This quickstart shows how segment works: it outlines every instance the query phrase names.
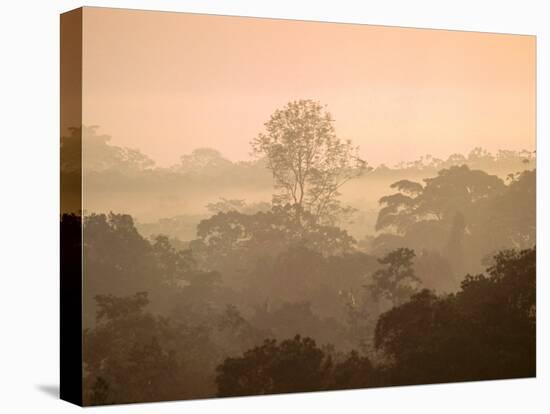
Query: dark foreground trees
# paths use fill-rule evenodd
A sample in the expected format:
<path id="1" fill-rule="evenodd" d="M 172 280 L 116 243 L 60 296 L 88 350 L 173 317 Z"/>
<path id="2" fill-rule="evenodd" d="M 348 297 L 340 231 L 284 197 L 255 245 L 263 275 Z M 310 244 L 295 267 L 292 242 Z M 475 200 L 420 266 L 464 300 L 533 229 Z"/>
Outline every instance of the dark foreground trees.
<path id="1" fill-rule="evenodd" d="M 216 379 L 219 396 L 237 396 L 295 392 L 316 391 L 323 389 L 327 368 L 327 361 L 324 353 L 311 338 L 303 338 L 297 336 L 293 339 L 283 341 L 279 343 L 275 340 L 268 339 L 261 345 L 245 352 L 242 357 L 228 358 L 217 368 L 218 375 Z"/>
<path id="2" fill-rule="evenodd" d="M 263 344 L 245 352 L 241 357 L 227 358 L 217 369 L 216 381 L 218 388 L 218 396 L 237 396 L 319 391 L 325 390 L 357 388 L 375 385 L 375 374 L 373 366 L 368 358 L 353 351 L 346 355 L 337 354 L 332 347 L 320 348 L 313 339 L 297 335 L 292 339 L 285 340 L 278 342 L 272 339 L 265 340 Z"/>
<path id="3" fill-rule="evenodd" d="M 203 270 L 195 260 L 195 251 L 175 249 L 163 236 L 150 240 L 140 237 L 128 215 L 89 216 L 85 222 L 86 268 L 97 274 L 87 293 L 95 292 L 94 306 L 84 306 L 89 323 L 84 334 L 85 396 L 87 403 L 95 404 L 291 392 L 533 376 L 535 372 L 535 249 L 502 251 L 492 258 L 485 275 L 466 276 L 456 294 L 439 294 L 426 290 L 417 293 L 413 251 L 406 248 L 397 249 L 382 259 L 378 271 L 375 257 L 359 252 L 331 255 L 302 245 L 289 244 L 271 260 L 258 261 L 246 271 L 247 289 L 232 290 L 218 272 Z M 370 298 L 360 296 L 369 281 L 376 282 L 393 307 L 382 315 Z M 258 242 L 264 233 L 257 229 L 269 230 L 284 235 L 284 226 L 260 226 L 254 220 L 244 222 Z M 421 258 L 435 278 L 444 277 L 445 266 L 433 265 L 438 261 L 421 253 L 416 259 Z M 236 235 L 227 251 L 246 253 L 256 246 Z M 205 239 L 209 243 L 220 236 L 214 229 Z M 61 225 L 71 226 L 71 217 L 65 217 Z"/>
<path id="4" fill-rule="evenodd" d="M 113 296 L 98 296 L 98 324 L 96 329 L 84 331 L 85 404 L 92 405 L 175 399 L 187 395 L 185 383 L 189 382 L 189 372 L 182 369 L 184 364 L 174 348 L 175 344 L 191 346 L 190 333 L 184 325 L 174 326 L 167 320 L 143 311 L 148 302 L 147 293 L 138 293 L 121 299 Z M 192 348 L 187 352 L 193 352 Z"/>
<path id="5" fill-rule="evenodd" d="M 191 251 L 177 251 L 163 238 L 144 240 L 136 231 L 129 216 L 90 216 L 86 224 L 87 269 L 96 269 L 102 277 L 94 280 L 96 307 L 85 307 L 88 317 L 97 316 L 84 333 L 85 397 L 88 404 L 99 404 L 221 396 L 292 392 L 534 376 L 535 372 L 535 249 L 502 251 L 493 257 L 485 275 L 466 276 L 456 294 L 439 294 L 426 290 L 416 293 L 408 288 L 417 282 L 413 266 L 414 251 L 404 248 L 395 250 L 380 261 L 382 266 L 376 273 L 376 258 L 358 252 L 332 256 L 301 246 L 290 246 L 271 261 L 264 261 L 251 268 L 248 290 L 234 292 L 226 286 L 218 273 L 199 269 Z M 394 308 L 380 315 L 371 301 L 363 304 L 360 295 L 367 277 L 374 273 L 381 294 L 389 298 Z M 353 308 L 352 320 L 346 320 L 346 302 Z M 444 266 L 431 266 L 435 277 L 443 272 Z M 164 299 L 162 305 L 150 303 L 155 297 Z M 122 296 L 123 285 L 134 292 Z M 362 345 L 365 339 L 375 347 Z M 61 225 L 71 225 L 66 217 Z"/>
<path id="6" fill-rule="evenodd" d="M 413 296 L 409 302 L 382 315 L 377 324 L 375 335 L 375 346 L 384 352 L 390 362 L 386 367 L 386 383 L 391 384 L 408 384 L 529 377 L 535 375 L 536 358 L 535 313 L 536 249 L 518 251 L 504 251 L 495 256 L 495 263 L 487 271 L 487 275 L 467 276 L 462 283 L 460 291 L 455 294 L 440 296 L 425 290 Z"/>
<path id="7" fill-rule="evenodd" d="M 430 291 L 424 290 L 416 294 L 407 302 L 388 311 L 380 316 L 375 330 L 375 345 L 379 353 L 377 363 L 373 364 L 369 358 L 354 351 L 346 356 L 338 355 L 326 348 L 320 349 L 312 339 L 298 337 L 278 343 L 274 340 L 267 340 L 263 345 L 247 351 L 240 357 L 226 359 L 217 369 L 218 396 L 231 396 L 381 386 L 530 377 L 536 373 L 536 357 L 535 248 L 521 251 L 504 251 L 495 256 L 493 265 L 487 269 L 487 275 L 467 276 L 456 294 L 438 296 Z"/>

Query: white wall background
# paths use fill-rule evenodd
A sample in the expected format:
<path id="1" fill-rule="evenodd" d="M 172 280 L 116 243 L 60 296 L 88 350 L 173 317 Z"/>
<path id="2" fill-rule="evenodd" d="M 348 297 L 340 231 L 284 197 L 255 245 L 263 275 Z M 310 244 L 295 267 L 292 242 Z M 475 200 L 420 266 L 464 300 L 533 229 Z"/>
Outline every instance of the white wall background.
<path id="1" fill-rule="evenodd" d="M 31 1 L 5 0 L 0 11 L 0 198 L 0 413 L 62 413 L 76 411 L 76 407 L 57 399 L 58 379 L 58 266 L 58 200 L 59 38 L 58 31 L 59 13 L 81 6 L 81 2 L 43 0 Z M 538 327 L 538 379 L 380 389 L 307 394 L 120 406 L 98 409 L 121 413 L 131 412 L 254 413 L 366 412 L 449 413 L 543 413 L 550 407 L 550 369 L 548 321 L 549 311 L 547 272 L 550 266 L 543 233 L 550 231 L 544 208 L 548 203 L 549 141 L 550 15 L 546 1 L 441 0 L 363 1 L 212 0 L 192 1 L 163 0 L 151 1 L 126 0 L 122 1 L 88 1 L 86 5 L 136 8 L 299 19 L 531 34 L 538 35 Z"/>

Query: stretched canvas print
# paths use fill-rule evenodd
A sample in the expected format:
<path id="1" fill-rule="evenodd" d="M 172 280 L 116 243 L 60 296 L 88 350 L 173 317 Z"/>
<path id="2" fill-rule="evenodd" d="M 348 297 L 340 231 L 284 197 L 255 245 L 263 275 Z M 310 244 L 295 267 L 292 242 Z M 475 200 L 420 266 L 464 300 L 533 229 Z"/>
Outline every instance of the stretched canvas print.
<path id="1" fill-rule="evenodd" d="M 536 373 L 536 234 L 535 37 L 531 36 L 84 7 L 61 15 L 61 398 L 82 405 L 96 405 L 534 377 Z"/>

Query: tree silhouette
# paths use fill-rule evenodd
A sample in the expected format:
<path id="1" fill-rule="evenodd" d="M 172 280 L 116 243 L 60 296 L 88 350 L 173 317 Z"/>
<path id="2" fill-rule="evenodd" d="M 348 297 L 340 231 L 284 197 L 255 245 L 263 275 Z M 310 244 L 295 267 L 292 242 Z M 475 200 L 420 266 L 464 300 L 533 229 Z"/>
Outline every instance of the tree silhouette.
<path id="1" fill-rule="evenodd" d="M 377 372 L 371 361 L 365 356 L 360 355 L 357 351 L 351 351 L 345 360 L 342 361 L 335 365 L 332 375 L 332 382 L 329 387 L 332 389 L 349 389 L 364 388 L 376 385 L 377 381 Z"/>
<path id="2" fill-rule="evenodd" d="M 331 115 L 319 102 L 308 100 L 291 101 L 282 109 L 276 110 L 265 124 L 266 132 L 258 135 L 252 142 L 253 151 L 258 155 L 267 157 L 267 165 L 274 177 L 276 186 L 281 192 L 274 196 L 274 203 L 283 205 L 289 203 L 297 207 L 295 211 L 299 222 L 302 211 L 309 211 L 317 221 L 332 222 L 339 207 L 338 197 L 341 186 L 351 179 L 360 175 L 366 169 L 366 163 L 358 155 L 358 148 L 353 146 L 351 141 L 342 141 L 336 136 Z"/>
<path id="3" fill-rule="evenodd" d="M 232 162 L 223 157 L 219 151 L 211 148 L 199 148 L 192 151 L 191 154 L 182 155 L 180 158 L 180 163 L 171 167 L 171 171 L 183 174 L 198 175 L 218 175 L 231 168 L 233 164 Z"/>
<path id="4" fill-rule="evenodd" d="M 380 230 L 393 227 L 399 234 L 405 234 L 411 226 L 420 221 L 428 221 L 433 220 L 439 222 L 453 220 L 457 212 L 466 216 L 478 202 L 502 193 L 506 188 L 504 182 L 498 177 L 479 170 L 471 170 L 465 165 L 440 170 L 436 177 L 424 179 L 424 185 L 406 180 L 402 180 L 392 184 L 390 188 L 396 188 L 398 193 L 380 198 L 380 203 L 383 207 L 379 213 L 375 229 Z"/>
<path id="5" fill-rule="evenodd" d="M 99 126 L 82 126 L 82 144 L 85 149 L 82 154 L 82 160 L 85 172 L 98 172 L 115 171 L 133 175 L 152 170 L 155 166 L 155 162 L 148 156 L 138 150 L 133 148 L 121 147 L 110 144 L 111 136 L 103 134 L 98 134 Z M 72 134 L 78 133 L 80 129 L 73 129 Z M 65 141 L 69 143 L 70 139 Z"/>
<path id="6" fill-rule="evenodd" d="M 536 357 L 536 289 L 536 253 L 535 248 L 521 251 L 502 251 L 494 257 L 494 265 L 488 268 L 486 275 L 467 276 L 456 294 L 438 296 L 426 289 L 413 296 L 410 301 L 383 314 L 379 319 L 375 334 L 375 346 L 389 357 L 389 382 L 393 384 L 415 384 L 439 382 L 527 377 L 535 375 Z"/>
<path id="7" fill-rule="evenodd" d="M 378 260 L 380 264 L 387 266 L 376 271 L 372 276 L 372 284 L 368 286 L 376 299 L 383 297 L 390 300 L 393 306 L 398 306 L 406 301 L 418 288 L 420 284 L 420 280 L 415 274 L 413 266 L 413 259 L 415 256 L 415 251 L 407 248 L 399 248 L 389 253 L 384 257 Z"/>
<path id="8" fill-rule="evenodd" d="M 98 296 L 98 324 L 96 329 L 84 331 L 84 361 L 86 368 L 86 381 L 92 384 L 90 391 L 85 393 L 85 401 L 90 404 L 125 403 L 144 401 L 164 400 L 178 398 L 186 394 L 185 380 L 187 376 L 173 346 L 174 339 L 180 343 L 187 333 L 181 326 L 172 326 L 169 320 L 154 316 L 144 310 L 148 303 L 147 293 L 139 293 L 128 297 Z M 158 341 L 163 340 L 164 346 Z"/>
<path id="9" fill-rule="evenodd" d="M 434 177 L 424 179 L 424 184 L 401 179 L 390 187 L 399 191 L 380 199 L 381 208 L 376 223 L 376 229 L 385 232 L 377 235 L 372 245 L 377 253 L 382 254 L 399 247 L 413 248 L 418 251 L 426 250 L 441 253 L 450 264 L 455 277 L 461 277 L 464 272 L 477 272 L 482 271 L 480 264 L 483 257 L 503 249 L 512 248 L 522 249 L 532 247 L 535 241 L 535 206 L 536 172 L 532 170 L 514 174 L 508 184 L 498 177 L 479 170 L 472 170 L 464 165 L 442 170 Z"/>
<path id="10" fill-rule="evenodd" d="M 217 369 L 218 396 L 238 396 L 313 391 L 323 390 L 326 380 L 328 368 L 323 351 L 316 344 L 311 338 L 303 338 L 298 335 L 290 340 L 285 340 L 279 343 L 275 340 L 267 339 L 262 345 L 245 352 L 242 357 L 232 358 L 227 358 Z"/>
<path id="11" fill-rule="evenodd" d="M 257 258 L 264 256 L 273 256 L 287 249 L 291 246 L 302 245 L 325 255 L 334 255 L 352 251 L 355 241 L 345 230 L 335 226 L 318 224 L 310 213 L 303 211 L 301 224 L 295 220 L 296 209 L 289 205 L 283 207 L 275 206 L 269 211 L 261 211 L 254 214 L 246 214 L 236 211 L 220 212 L 205 220 L 201 221 L 197 227 L 197 239 L 190 243 L 191 249 L 198 255 L 202 255 L 203 259 L 209 268 L 220 270 L 233 267 L 231 263 L 238 264 L 238 267 L 255 262 Z"/>

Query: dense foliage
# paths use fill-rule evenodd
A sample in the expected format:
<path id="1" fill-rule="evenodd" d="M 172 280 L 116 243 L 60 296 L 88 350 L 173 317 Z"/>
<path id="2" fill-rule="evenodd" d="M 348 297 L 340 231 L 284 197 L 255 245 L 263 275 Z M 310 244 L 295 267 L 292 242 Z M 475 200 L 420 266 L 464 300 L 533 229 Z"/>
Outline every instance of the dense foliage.
<path id="1" fill-rule="evenodd" d="M 367 171 L 354 146 L 337 138 L 330 115 L 315 101 L 296 101 L 275 112 L 253 144 L 259 160 L 234 164 L 213 149 L 198 149 L 182 157 L 178 165 L 161 169 L 139 151 L 114 146 L 93 128 L 84 131 L 88 149 L 84 176 L 91 194 L 83 218 L 70 213 L 61 217 L 64 251 L 78 254 L 82 236 L 84 281 L 84 400 L 91 405 L 145 401 L 294 392 L 535 376 L 536 295 L 535 204 L 536 175 L 533 153 L 500 151 L 495 156 L 477 148 L 467 156 L 454 154 L 446 161 L 429 157 L 415 163 Z M 63 185 L 71 186 L 79 165 L 62 165 Z M 345 206 L 342 184 L 350 179 L 356 202 Z M 155 212 L 161 219 L 143 224 L 142 205 Z M 70 137 L 63 140 L 62 151 L 78 151 Z M 200 211 L 183 210 L 191 201 L 201 204 Z M 113 196 L 104 205 L 103 193 Z M 364 199 L 380 200 L 370 206 Z M 235 198 L 235 191 L 247 197 Z"/>

